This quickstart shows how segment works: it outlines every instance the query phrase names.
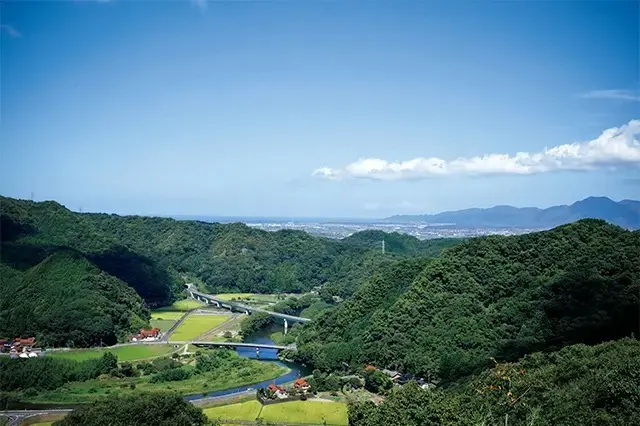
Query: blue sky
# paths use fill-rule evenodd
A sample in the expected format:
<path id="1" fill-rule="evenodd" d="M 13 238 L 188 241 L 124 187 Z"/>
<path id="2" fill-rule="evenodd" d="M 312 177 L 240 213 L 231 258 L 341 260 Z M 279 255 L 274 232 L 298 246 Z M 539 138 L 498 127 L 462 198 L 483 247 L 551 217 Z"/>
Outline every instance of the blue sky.
<path id="1" fill-rule="evenodd" d="M 420 213 L 503 204 L 543 207 L 568 203 L 595 194 L 618 199 L 640 197 L 640 112 L 639 3 L 630 1 L 325 2 L 81 1 L 10 1 L 1 3 L 1 74 L 0 193 L 13 197 L 57 200 L 74 210 L 145 214 L 186 214 L 252 216 L 377 217 L 400 213 Z"/>

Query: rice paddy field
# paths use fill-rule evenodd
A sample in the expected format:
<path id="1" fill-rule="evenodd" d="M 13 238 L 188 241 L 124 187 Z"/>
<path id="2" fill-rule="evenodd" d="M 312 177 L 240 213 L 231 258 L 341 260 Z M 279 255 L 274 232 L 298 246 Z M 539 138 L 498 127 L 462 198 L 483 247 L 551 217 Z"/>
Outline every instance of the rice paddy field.
<path id="1" fill-rule="evenodd" d="M 192 340 L 211 329 L 220 325 L 231 318 L 231 314 L 220 314 L 216 315 L 192 315 L 185 319 L 175 331 L 170 336 L 170 341 L 187 341 Z"/>
<path id="2" fill-rule="evenodd" d="M 314 400 L 309 401 L 295 401 L 263 406 L 257 401 L 251 401 L 208 408 L 204 410 L 205 414 L 212 419 L 216 418 L 231 421 L 235 420 L 242 421 L 255 421 L 258 416 L 265 422 L 285 422 L 309 424 L 323 424 L 341 426 L 348 424 L 347 408 L 345 403 Z"/>
<path id="3" fill-rule="evenodd" d="M 228 420 L 247 420 L 249 421 L 256 420 L 262 408 L 262 404 L 256 400 L 245 402 L 225 405 L 204 409 L 204 412 L 210 419 L 217 418 Z"/>
<path id="4" fill-rule="evenodd" d="M 137 344 L 110 348 L 103 348 L 81 349 L 65 351 L 55 351 L 46 355 L 48 356 L 58 358 L 72 359 L 78 361 L 100 357 L 106 352 L 110 352 L 116 355 L 119 361 L 131 361 L 155 357 L 169 354 L 177 350 L 173 345 L 167 344 Z"/>
<path id="5" fill-rule="evenodd" d="M 296 423 L 314 423 L 321 424 L 325 421 L 327 425 L 348 425 L 347 406 L 343 403 L 335 402 L 313 401 L 295 401 L 279 404 L 264 406 L 260 416 L 267 422 L 278 422 L 283 420 L 287 422 Z"/>
<path id="6" fill-rule="evenodd" d="M 173 320 L 157 319 L 152 319 L 150 322 L 152 327 L 157 328 L 161 330 L 161 332 L 165 332 L 169 330 L 177 321 Z"/>

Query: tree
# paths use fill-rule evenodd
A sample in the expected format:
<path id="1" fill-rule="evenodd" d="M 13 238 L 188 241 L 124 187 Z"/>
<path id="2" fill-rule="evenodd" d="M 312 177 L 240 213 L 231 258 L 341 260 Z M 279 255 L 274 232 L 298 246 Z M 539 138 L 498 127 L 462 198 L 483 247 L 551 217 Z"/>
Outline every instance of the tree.
<path id="1" fill-rule="evenodd" d="M 367 370 L 364 374 L 365 383 L 364 387 L 371 392 L 377 393 L 381 394 L 390 389 L 394 385 L 390 378 L 380 371 L 378 370 Z"/>
<path id="2" fill-rule="evenodd" d="M 187 402 L 179 394 L 171 394 L 155 393 L 153 394 L 140 394 L 125 396 L 111 396 L 95 402 L 90 405 L 77 408 L 62 420 L 54 423 L 58 426 L 100 426 L 104 425 L 119 426 L 129 426 L 133 423 L 140 426 L 196 426 L 208 424 L 208 420 L 201 409 Z"/>

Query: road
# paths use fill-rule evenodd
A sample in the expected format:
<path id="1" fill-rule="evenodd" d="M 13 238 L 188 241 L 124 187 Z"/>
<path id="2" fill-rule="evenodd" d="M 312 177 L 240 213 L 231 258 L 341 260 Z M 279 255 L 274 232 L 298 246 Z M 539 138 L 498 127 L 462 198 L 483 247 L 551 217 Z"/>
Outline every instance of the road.
<path id="1" fill-rule="evenodd" d="M 6 426 L 16 426 L 23 422 L 28 417 L 49 415 L 58 414 L 67 414 L 71 412 L 71 409 L 50 409 L 48 410 L 18 410 L 0 411 L 0 418 L 4 417 L 10 419 Z"/>

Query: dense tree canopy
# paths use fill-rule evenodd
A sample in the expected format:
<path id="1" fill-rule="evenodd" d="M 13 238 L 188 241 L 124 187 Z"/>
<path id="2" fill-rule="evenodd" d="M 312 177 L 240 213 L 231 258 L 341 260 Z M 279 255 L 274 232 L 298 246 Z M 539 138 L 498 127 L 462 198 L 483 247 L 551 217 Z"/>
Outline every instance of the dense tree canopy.
<path id="1" fill-rule="evenodd" d="M 182 290 L 180 275 L 200 279 L 209 292 L 255 292 L 260 293 L 309 291 L 314 286 L 325 285 L 327 291 L 334 295 L 347 296 L 354 290 L 361 278 L 366 276 L 388 257 L 412 255 L 436 256 L 442 249 L 457 244 L 457 239 L 421 241 L 413 237 L 397 234 L 384 235 L 379 232 L 357 234 L 341 241 L 311 236 L 305 232 L 286 230 L 271 232 L 255 229 L 243 224 L 216 224 L 194 221 L 180 221 L 168 218 L 73 213 L 56 202 L 36 202 L 0 197 L 3 246 L 11 242 L 23 262 L 34 267 L 49 252 L 57 247 L 70 247 L 84 254 L 103 270 L 133 286 L 150 304 L 166 304 Z M 379 244 L 383 237 L 389 240 L 386 258 L 380 255 Z"/>
<path id="2" fill-rule="evenodd" d="M 519 236 L 494 236 L 471 239 L 445 252 L 438 258 L 427 262 L 425 267 L 409 268 L 410 261 L 405 261 L 372 277 L 361 286 L 354 296 L 304 329 L 298 339 L 299 357 L 321 369 L 334 369 L 344 360 L 360 367 L 366 362 L 424 376 L 433 375 L 451 381 L 486 368 L 490 356 L 506 360 L 515 360 L 527 353 L 539 350 L 554 350 L 573 343 L 596 343 L 630 335 L 638 329 L 640 286 L 640 233 L 627 231 L 598 220 L 585 220 L 548 231 Z"/>
<path id="3" fill-rule="evenodd" d="M 142 300 L 131 287 L 118 279 L 102 271 L 79 253 L 67 250 L 58 250 L 36 265 L 24 271 L 2 265 L 3 284 L 0 290 L 0 336 L 35 336 L 40 344 L 58 346 L 89 346 L 101 343 L 114 344 L 148 322 L 149 313 Z M 4 281 L 6 271 L 11 271 L 12 279 Z"/>
<path id="4" fill-rule="evenodd" d="M 161 393 L 147 394 L 143 393 L 129 396 L 112 396 L 76 409 L 62 420 L 53 424 L 57 426 L 100 426 L 104 425 L 117 426 L 129 426 L 133 424 L 141 426 L 196 426 L 217 424 L 208 420 L 201 409 L 187 402 L 179 394 Z"/>
<path id="5" fill-rule="evenodd" d="M 528 355 L 518 363 L 499 363 L 469 380 L 443 390 L 422 390 L 414 382 L 391 391 L 385 402 L 376 407 L 373 403 L 354 403 L 349 408 L 349 425 L 354 426 L 405 426 L 446 425 L 469 426 L 482 424 L 488 426 L 549 426 L 562 425 L 571 426 L 594 425 L 637 425 L 640 418 L 640 342 L 631 338 L 590 347 L 582 344 L 568 346 L 559 351 L 548 354 L 538 353 Z"/>

